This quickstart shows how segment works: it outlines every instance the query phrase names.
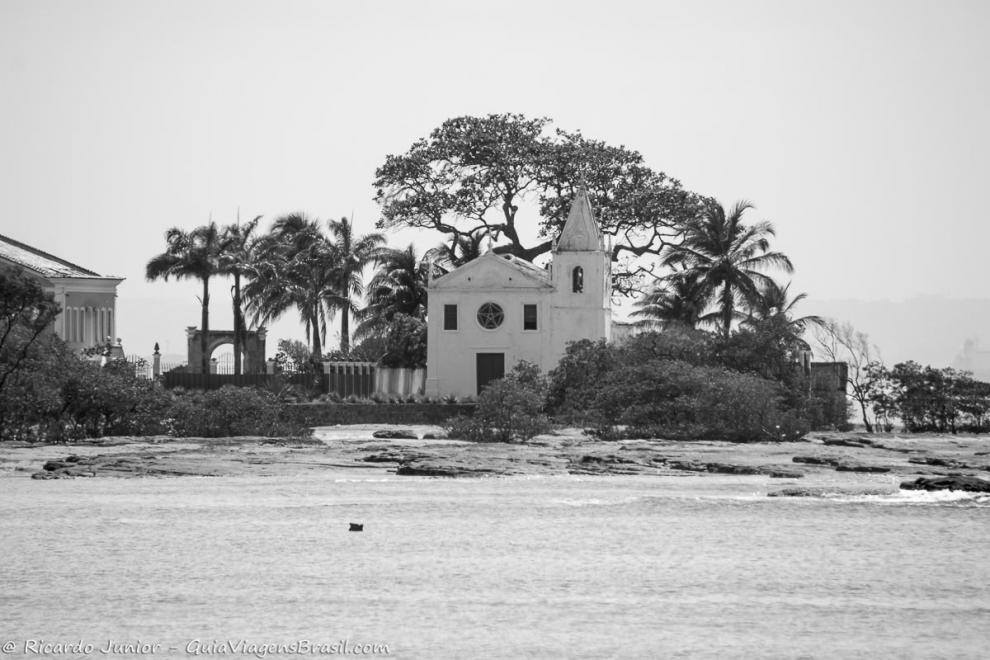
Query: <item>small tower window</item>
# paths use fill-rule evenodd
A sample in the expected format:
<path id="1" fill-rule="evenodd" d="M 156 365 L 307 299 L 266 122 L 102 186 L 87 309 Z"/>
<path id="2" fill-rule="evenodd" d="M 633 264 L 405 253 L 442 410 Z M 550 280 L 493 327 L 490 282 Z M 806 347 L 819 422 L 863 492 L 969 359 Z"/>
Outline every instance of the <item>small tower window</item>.
<path id="1" fill-rule="evenodd" d="M 583 292 L 583 268 L 579 266 L 573 269 L 572 274 L 572 292 L 579 293 Z"/>

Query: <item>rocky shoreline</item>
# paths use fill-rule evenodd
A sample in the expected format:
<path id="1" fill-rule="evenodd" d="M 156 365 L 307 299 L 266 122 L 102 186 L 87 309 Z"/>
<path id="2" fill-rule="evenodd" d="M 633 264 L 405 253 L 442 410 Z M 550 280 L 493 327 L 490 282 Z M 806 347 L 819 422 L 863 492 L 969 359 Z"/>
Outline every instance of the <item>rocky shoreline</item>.
<path id="1" fill-rule="evenodd" d="M 239 438 L 106 438 L 73 445 L 37 445 L 0 442 L 0 477 L 30 477 L 36 479 L 123 477 L 289 475 L 321 470 L 360 470 L 407 476 L 458 478 L 533 475 L 636 475 L 666 477 L 709 475 L 755 476 L 765 479 L 767 494 L 774 496 L 814 496 L 826 492 L 872 493 L 905 490 L 957 490 L 990 493 L 990 438 L 975 436 L 910 436 L 845 433 L 811 433 L 797 442 L 736 444 L 727 442 L 646 440 L 610 442 L 591 439 L 577 429 L 566 429 L 523 444 L 476 444 L 444 439 L 438 427 L 407 427 L 372 425 L 319 427 L 311 439 Z"/>

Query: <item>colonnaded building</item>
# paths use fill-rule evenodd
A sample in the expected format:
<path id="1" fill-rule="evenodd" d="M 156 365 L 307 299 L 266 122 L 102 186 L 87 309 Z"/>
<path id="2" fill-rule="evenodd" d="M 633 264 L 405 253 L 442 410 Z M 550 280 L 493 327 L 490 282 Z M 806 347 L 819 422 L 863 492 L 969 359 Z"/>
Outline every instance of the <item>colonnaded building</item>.
<path id="1" fill-rule="evenodd" d="M 51 292 L 62 310 L 54 324 L 55 333 L 74 349 L 91 348 L 111 337 L 116 338 L 116 288 L 124 278 L 104 276 L 0 234 L 0 264 L 14 267 L 34 278 L 45 290 Z"/>
<path id="2" fill-rule="evenodd" d="M 430 282 L 428 304 L 429 320 L 426 393 L 430 395 L 476 395 L 490 381 L 501 377 L 517 363 L 524 360 L 538 365 L 543 373 L 553 369 L 564 354 L 567 343 L 582 339 L 611 339 L 611 257 L 585 192 L 579 192 L 572 205 L 567 221 L 553 250 L 551 263 L 544 269 L 510 255 L 488 253 Z"/>

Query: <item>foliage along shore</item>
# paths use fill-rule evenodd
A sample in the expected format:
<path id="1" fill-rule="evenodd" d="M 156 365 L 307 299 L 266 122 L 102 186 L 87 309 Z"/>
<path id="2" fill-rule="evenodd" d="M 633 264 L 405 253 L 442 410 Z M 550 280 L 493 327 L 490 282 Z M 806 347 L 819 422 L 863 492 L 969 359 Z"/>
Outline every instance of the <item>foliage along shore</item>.
<path id="1" fill-rule="evenodd" d="M 464 478 L 533 475 L 630 475 L 664 477 L 725 475 L 757 477 L 770 495 L 813 495 L 823 493 L 891 493 L 903 488 L 981 490 L 990 493 L 990 442 L 980 437 L 869 435 L 853 433 L 812 433 L 796 441 L 765 443 L 734 443 L 717 441 L 630 440 L 618 442 L 589 439 L 577 428 L 539 436 L 526 443 L 474 443 L 444 439 L 438 427 L 385 428 L 369 425 L 318 428 L 315 438 L 280 439 L 256 437 L 222 438 L 108 438 L 66 446 L 8 443 L 0 444 L 0 476 L 48 479 L 83 477 L 288 476 L 320 471 L 360 471 L 385 475 Z"/>

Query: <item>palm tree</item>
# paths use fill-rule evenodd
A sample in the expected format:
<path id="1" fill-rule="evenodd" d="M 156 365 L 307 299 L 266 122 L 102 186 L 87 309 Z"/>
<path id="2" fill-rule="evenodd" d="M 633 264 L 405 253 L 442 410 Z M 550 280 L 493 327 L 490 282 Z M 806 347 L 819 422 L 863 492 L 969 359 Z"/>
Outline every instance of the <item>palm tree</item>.
<path id="1" fill-rule="evenodd" d="M 683 273 L 675 273 L 659 280 L 655 286 L 640 300 L 634 304 L 638 309 L 630 315 L 638 319 L 637 325 L 663 329 L 678 324 L 695 327 L 711 316 L 703 314 L 710 303 L 696 276 Z"/>
<path id="2" fill-rule="evenodd" d="M 751 307 L 745 323 L 751 326 L 770 321 L 777 321 L 794 337 L 795 341 L 803 345 L 807 351 L 811 347 L 800 337 L 810 324 L 820 326 L 824 323 L 824 319 L 815 315 L 809 315 L 795 318 L 793 314 L 795 306 L 807 297 L 807 293 L 800 293 L 793 298 L 789 298 L 789 289 L 791 282 L 782 287 L 775 281 L 771 280 L 762 288 L 760 296 Z"/>
<path id="3" fill-rule="evenodd" d="M 662 259 L 663 265 L 682 269 L 696 279 L 706 295 L 716 301 L 719 326 L 725 334 L 729 333 L 733 320 L 741 317 L 736 305 L 753 306 L 759 299 L 761 292 L 772 280 L 763 270 L 777 268 L 789 273 L 794 272 L 790 259 L 782 253 L 769 250 L 769 238 L 776 234 L 770 222 L 760 222 L 750 226 L 743 223 L 743 214 L 753 206 L 745 201 L 738 202 L 728 215 L 722 205 L 712 200 L 707 204 L 699 217 L 687 225 L 682 243 L 671 248 Z"/>
<path id="4" fill-rule="evenodd" d="M 239 375 L 242 371 L 241 359 L 244 342 L 245 322 L 242 301 L 241 277 L 248 274 L 254 260 L 253 250 L 254 246 L 253 232 L 262 216 L 260 215 L 243 225 L 239 222 L 222 228 L 222 247 L 220 257 L 220 273 L 233 276 L 232 298 L 234 333 L 234 374 Z"/>
<path id="5" fill-rule="evenodd" d="M 381 250 L 376 258 L 377 269 L 368 286 L 369 294 L 367 306 L 358 312 L 359 324 L 354 336 L 361 338 L 380 335 L 385 331 L 392 320 L 398 313 L 425 320 L 427 307 L 427 292 L 430 265 L 428 261 L 417 256 L 414 245 L 410 244 L 405 250 L 389 249 Z"/>
<path id="6" fill-rule="evenodd" d="M 278 218 L 274 223 L 270 233 L 259 239 L 255 246 L 257 263 L 250 269 L 251 281 L 246 285 L 243 292 L 254 323 L 263 323 L 276 319 L 293 307 L 297 310 L 305 326 L 307 339 L 312 341 L 312 361 L 320 362 L 326 329 L 326 300 L 333 299 L 336 293 L 338 263 L 336 251 L 321 231 L 318 223 L 302 214 L 292 214 Z"/>
<path id="7" fill-rule="evenodd" d="M 475 231 L 471 233 L 459 234 L 454 237 L 451 244 L 443 243 L 428 251 L 425 258 L 436 262 L 438 268 L 445 272 L 461 266 L 481 256 L 483 252 L 482 244 L 488 233 Z"/>
<path id="8" fill-rule="evenodd" d="M 187 232 L 175 227 L 168 230 L 165 235 L 167 247 L 165 252 L 154 257 L 146 265 L 146 278 L 150 281 L 161 279 L 167 281 L 171 276 L 180 279 L 190 278 L 202 280 L 203 290 L 201 299 L 201 373 L 209 373 L 208 335 L 209 331 L 209 279 L 218 274 L 221 243 L 220 231 L 215 222 L 211 222 Z"/>
<path id="9" fill-rule="evenodd" d="M 350 349 L 349 315 L 357 311 L 352 301 L 352 296 L 362 296 L 364 290 L 362 273 L 365 266 L 375 260 L 385 239 L 381 233 L 373 233 L 358 237 L 353 236 L 353 226 L 345 216 L 339 221 L 328 220 L 328 226 L 334 241 L 338 262 L 338 296 L 330 303 L 342 312 L 341 317 L 340 351 L 347 356 Z"/>

